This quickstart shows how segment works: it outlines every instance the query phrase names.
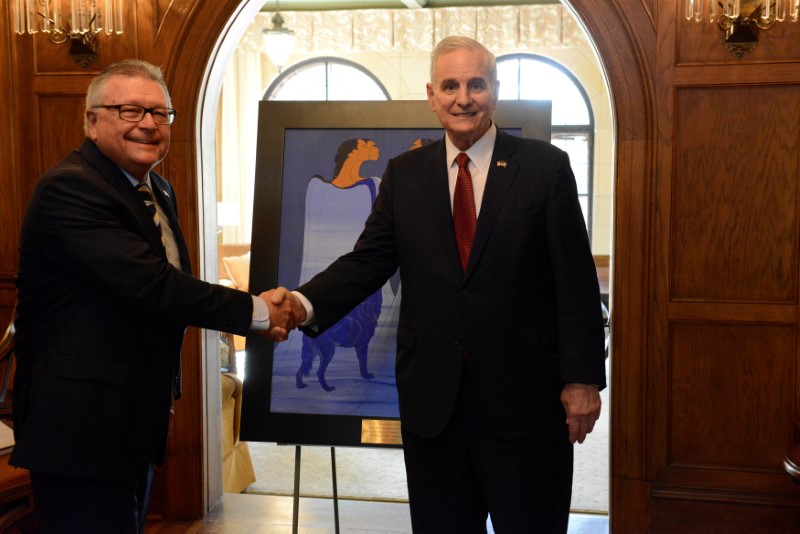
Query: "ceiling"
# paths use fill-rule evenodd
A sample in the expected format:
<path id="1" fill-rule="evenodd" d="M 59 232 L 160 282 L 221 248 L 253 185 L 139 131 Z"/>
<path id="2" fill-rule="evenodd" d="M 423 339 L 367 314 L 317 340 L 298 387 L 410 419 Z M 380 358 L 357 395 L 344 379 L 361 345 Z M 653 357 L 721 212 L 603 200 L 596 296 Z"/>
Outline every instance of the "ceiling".
<path id="1" fill-rule="evenodd" d="M 361 9 L 398 9 L 419 6 L 430 8 L 513 5 L 540 4 L 559 4 L 561 0 L 418 0 L 363 0 L 359 1 L 341 0 L 280 0 L 280 11 L 315 11 Z M 276 4 L 274 0 L 268 0 L 260 11 L 274 11 Z"/>

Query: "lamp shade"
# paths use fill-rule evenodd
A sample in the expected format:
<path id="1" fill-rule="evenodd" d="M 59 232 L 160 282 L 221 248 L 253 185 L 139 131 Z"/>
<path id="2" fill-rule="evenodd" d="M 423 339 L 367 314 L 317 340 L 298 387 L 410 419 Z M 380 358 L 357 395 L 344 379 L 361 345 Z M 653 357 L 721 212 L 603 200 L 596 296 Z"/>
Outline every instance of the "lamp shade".
<path id="1" fill-rule="evenodd" d="M 277 31 L 273 30 L 264 30 L 264 44 L 266 52 L 273 64 L 280 69 L 285 66 L 293 50 L 294 42 L 293 34 L 286 30 Z"/>
<path id="2" fill-rule="evenodd" d="M 272 19 L 273 27 L 262 31 L 263 37 L 264 48 L 272 63 L 280 70 L 285 66 L 293 50 L 294 44 L 294 31 L 288 29 L 283 27 L 284 20 L 277 10 Z"/>
<path id="3" fill-rule="evenodd" d="M 240 222 L 239 206 L 238 203 L 230 202 L 217 202 L 217 225 L 221 227 L 224 226 L 238 226 Z"/>

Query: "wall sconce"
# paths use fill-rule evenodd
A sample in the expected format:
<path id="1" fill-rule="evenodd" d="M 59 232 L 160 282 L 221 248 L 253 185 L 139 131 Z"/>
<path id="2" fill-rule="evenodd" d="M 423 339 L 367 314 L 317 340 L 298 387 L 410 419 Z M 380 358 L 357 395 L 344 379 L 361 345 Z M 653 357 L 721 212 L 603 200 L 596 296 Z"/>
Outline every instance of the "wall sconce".
<path id="1" fill-rule="evenodd" d="M 108 35 L 115 33 L 119 35 L 123 33 L 123 9 L 122 0 L 70 0 L 68 20 L 70 29 L 66 30 L 63 25 L 61 0 L 13 0 L 15 30 L 17 34 L 35 34 L 40 31 L 47 34 L 50 42 L 60 45 L 70 39 L 70 57 L 84 69 L 96 58 L 97 34 L 103 31 Z"/>
<path id="2" fill-rule="evenodd" d="M 275 14 L 272 19 L 273 28 L 262 30 L 264 46 L 267 54 L 274 65 L 278 67 L 279 73 L 286 64 L 293 50 L 294 42 L 294 31 L 288 29 L 283 27 L 284 20 L 279 12 L 279 0 L 276 0 L 276 9 Z"/>
<path id="3" fill-rule="evenodd" d="M 800 0 L 684 0 L 684 15 L 686 19 L 701 23 L 705 20 L 712 23 L 716 22 L 719 28 L 726 32 L 725 45 L 730 50 L 738 57 L 742 57 L 744 53 L 754 49 L 758 40 L 758 31 L 771 29 L 777 22 L 782 22 L 788 19 L 793 22 L 797 22 L 800 17 Z"/>

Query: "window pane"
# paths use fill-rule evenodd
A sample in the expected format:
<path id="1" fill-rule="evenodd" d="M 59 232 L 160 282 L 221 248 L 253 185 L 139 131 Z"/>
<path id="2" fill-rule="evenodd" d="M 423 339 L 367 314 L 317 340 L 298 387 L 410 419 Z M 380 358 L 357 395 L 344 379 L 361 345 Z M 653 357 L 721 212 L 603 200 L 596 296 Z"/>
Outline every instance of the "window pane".
<path id="1" fill-rule="evenodd" d="M 287 76 L 285 80 L 275 89 L 269 97 L 270 100 L 277 100 L 281 101 L 292 100 L 315 101 L 326 100 L 325 73 L 325 64 L 316 64 L 298 69 Z"/>
<path id="2" fill-rule="evenodd" d="M 572 163 L 571 166 L 574 174 L 579 195 L 588 195 L 589 191 L 588 168 L 588 164 L 576 164 Z"/>
<path id="3" fill-rule="evenodd" d="M 589 105 L 578 83 L 565 71 L 548 61 L 535 56 L 517 55 L 498 59 L 497 67 L 500 84 L 499 98 L 507 100 L 521 99 L 552 100 L 552 125 L 559 127 L 557 132 L 553 132 L 551 139 L 552 144 L 567 152 L 570 158 L 570 163 L 575 177 L 579 200 L 588 231 L 591 239 L 591 228 L 587 227 L 591 216 L 591 150 L 593 134 L 588 127 L 592 124 Z"/>
<path id="4" fill-rule="evenodd" d="M 587 133 L 554 133 L 551 140 L 552 144 L 567 152 L 570 158 L 570 163 L 574 173 L 579 194 L 584 195 L 589 195 L 589 142 Z"/>
<path id="5" fill-rule="evenodd" d="M 519 83 L 519 60 L 512 60 L 502 61 L 497 62 L 498 79 L 500 82 L 499 99 L 504 100 L 520 100 Z"/>
<path id="6" fill-rule="evenodd" d="M 500 85 L 499 99 L 536 99 L 551 100 L 553 106 L 552 125 L 561 125 L 590 124 L 590 114 L 583 96 L 572 79 L 558 68 L 546 62 L 531 58 L 512 57 L 508 59 L 501 59 L 497 62 Z"/>
<path id="7" fill-rule="evenodd" d="M 585 195 L 589 195 L 589 136 L 584 132 L 562 132 L 558 133 L 554 133 L 551 142 L 569 155 L 569 160 L 572 170 L 575 174 L 575 180 L 578 185 L 578 194 Z"/>
<path id="8" fill-rule="evenodd" d="M 389 100 L 379 82 L 368 73 L 363 71 L 356 66 L 339 61 L 327 59 L 320 60 L 300 65 L 284 74 L 276 86 L 270 89 L 265 97 L 270 100 L 293 101 L 314 101 L 337 100 L 341 101 L 364 100 Z"/>
<path id="9" fill-rule="evenodd" d="M 589 211 L 589 206 L 588 208 L 589 201 L 589 197 L 585 195 L 579 196 L 579 200 L 584 219 L 585 224 L 588 229 Z"/>
<path id="10" fill-rule="evenodd" d="M 516 55 L 498 59 L 497 64 L 497 77 L 500 82 L 499 96 L 501 100 L 551 100 L 553 105 L 552 125 L 560 127 L 551 136 L 551 143 L 568 153 L 578 192 L 578 198 L 590 238 L 592 234 L 588 224 L 591 217 L 591 175 L 592 147 L 591 114 L 589 105 L 579 84 L 564 70 L 547 60 L 525 55 Z"/>
<path id="11" fill-rule="evenodd" d="M 589 113 L 583 96 L 569 77 L 556 67 L 533 59 L 520 59 L 520 99 L 547 99 L 553 101 L 553 109 L 552 124 L 559 125 L 589 124 Z"/>
<path id="12" fill-rule="evenodd" d="M 386 100 L 386 96 L 380 87 L 366 74 L 358 69 L 343 64 L 329 63 L 328 96 L 328 100 Z"/>

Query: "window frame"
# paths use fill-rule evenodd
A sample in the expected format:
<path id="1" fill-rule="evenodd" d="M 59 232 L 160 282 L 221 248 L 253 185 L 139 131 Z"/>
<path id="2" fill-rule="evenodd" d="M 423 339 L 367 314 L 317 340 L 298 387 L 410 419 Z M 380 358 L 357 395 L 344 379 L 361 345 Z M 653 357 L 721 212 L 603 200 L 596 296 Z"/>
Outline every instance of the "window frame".
<path id="1" fill-rule="evenodd" d="M 495 61 L 499 64 L 504 61 L 517 61 L 517 100 L 521 100 L 520 95 L 520 73 L 523 59 L 531 60 L 546 64 L 558 70 L 572 81 L 582 98 L 586 106 L 589 120 L 587 124 L 561 125 L 551 125 L 551 141 L 559 135 L 563 136 L 571 134 L 585 136 L 587 140 L 587 191 L 585 195 L 579 194 L 579 198 L 583 196 L 587 197 L 587 214 L 586 218 L 587 232 L 591 244 L 592 238 L 592 227 L 594 207 L 594 171 L 595 121 L 594 112 L 589 96 L 580 80 L 562 64 L 554 59 L 537 54 L 520 52 L 497 56 Z"/>
<path id="2" fill-rule="evenodd" d="M 271 97 L 289 77 L 297 75 L 297 73 L 310 67 L 322 64 L 325 68 L 325 100 L 316 100 L 319 101 L 333 101 L 329 99 L 329 65 L 333 64 L 350 67 L 356 69 L 371 79 L 376 86 L 382 91 L 387 101 L 392 99 L 386 88 L 378 78 L 370 71 L 362 65 L 354 61 L 348 59 L 332 56 L 319 56 L 301 61 L 283 70 L 270 84 L 262 96 L 262 100 L 271 100 Z"/>

